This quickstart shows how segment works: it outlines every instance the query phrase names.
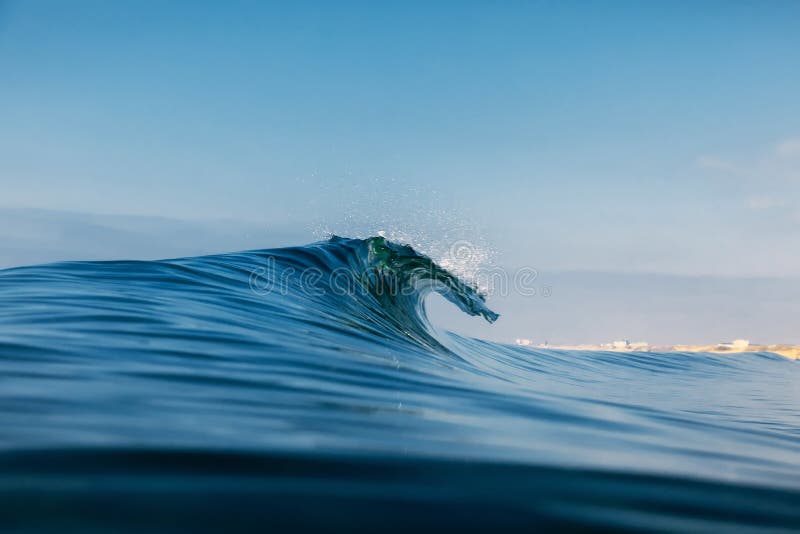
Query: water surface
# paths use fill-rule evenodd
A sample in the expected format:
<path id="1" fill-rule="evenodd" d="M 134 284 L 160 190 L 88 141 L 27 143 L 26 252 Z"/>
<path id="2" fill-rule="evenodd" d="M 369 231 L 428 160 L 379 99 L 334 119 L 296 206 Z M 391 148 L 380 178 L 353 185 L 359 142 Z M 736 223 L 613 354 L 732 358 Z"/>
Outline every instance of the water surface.
<path id="1" fill-rule="evenodd" d="M 0 527 L 22 530 L 209 529 L 262 526 L 348 528 L 356 526 L 382 528 L 584 527 L 639 530 L 791 530 L 800 528 L 800 366 L 772 353 L 731 355 L 587 352 L 529 349 L 473 339 L 434 329 L 424 314 L 425 294 L 438 290 L 466 313 L 497 320 L 481 293 L 412 249 L 378 238 L 365 240 L 336 238 L 309 246 L 160 261 L 74 262 L 0 270 Z"/>

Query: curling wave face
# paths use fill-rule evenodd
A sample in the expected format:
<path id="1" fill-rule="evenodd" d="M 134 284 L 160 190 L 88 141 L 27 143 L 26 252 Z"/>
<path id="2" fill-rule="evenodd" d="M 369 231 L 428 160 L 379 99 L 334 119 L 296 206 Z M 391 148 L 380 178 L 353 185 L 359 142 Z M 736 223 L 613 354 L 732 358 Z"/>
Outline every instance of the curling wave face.
<path id="1" fill-rule="evenodd" d="M 396 526 L 582 526 L 679 530 L 690 528 L 794 528 L 800 526 L 799 364 L 767 353 L 737 355 L 581 353 L 513 347 L 440 332 L 427 321 L 424 296 L 436 290 L 463 311 L 490 321 L 497 319 L 479 292 L 413 249 L 378 237 L 364 240 L 335 238 L 308 246 L 162 261 L 74 262 L 0 270 L 0 523 L 37 528 L 148 528 L 179 524 L 197 529 L 264 524 L 318 526 L 379 526 L 390 520 Z M 110 491 L 116 496 L 113 513 L 103 506 Z"/>

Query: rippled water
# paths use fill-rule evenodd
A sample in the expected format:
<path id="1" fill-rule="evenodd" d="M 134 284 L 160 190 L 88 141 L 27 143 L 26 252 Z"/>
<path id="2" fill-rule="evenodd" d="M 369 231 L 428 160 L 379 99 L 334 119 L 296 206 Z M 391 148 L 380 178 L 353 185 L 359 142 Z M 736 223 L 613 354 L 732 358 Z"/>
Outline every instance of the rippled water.
<path id="1" fill-rule="evenodd" d="M 308 246 L 164 261 L 76 262 L 0 270 L 0 527 L 33 530 L 209 529 L 262 526 L 453 528 L 556 526 L 659 530 L 800 529 L 800 365 L 770 353 L 737 355 L 580 352 L 529 349 L 476 340 L 437 330 L 425 318 L 423 303 L 428 290 L 440 291 L 464 312 L 496 320 L 480 293 L 411 249 L 380 239 L 336 239 Z"/>

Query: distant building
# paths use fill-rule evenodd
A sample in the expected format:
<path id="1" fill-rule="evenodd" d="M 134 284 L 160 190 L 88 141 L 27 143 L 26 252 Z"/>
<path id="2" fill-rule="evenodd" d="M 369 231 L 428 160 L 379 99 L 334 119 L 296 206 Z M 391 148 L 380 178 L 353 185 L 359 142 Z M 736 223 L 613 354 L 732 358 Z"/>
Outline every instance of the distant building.
<path id="1" fill-rule="evenodd" d="M 529 346 L 533 344 L 532 340 L 524 338 L 518 338 L 515 340 L 517 345 L 522 346 Z"/>
<path id="2" fill-rule="evenodd" d="M 743 350 L 747 349 L 750 345 L 749 340 L 743 339 L 737 339 L 731 342 L 721 343 L 717 345 L 718 349 L 729 350 Z"/>
<path id="3" fill-rule="evenodd" d="M 600 345 L 600 348 L 618 351 L 649 351 L 649 343 L 642 341 L 632 342 L 628 340 L 617 340 L 610 343 Z"/>

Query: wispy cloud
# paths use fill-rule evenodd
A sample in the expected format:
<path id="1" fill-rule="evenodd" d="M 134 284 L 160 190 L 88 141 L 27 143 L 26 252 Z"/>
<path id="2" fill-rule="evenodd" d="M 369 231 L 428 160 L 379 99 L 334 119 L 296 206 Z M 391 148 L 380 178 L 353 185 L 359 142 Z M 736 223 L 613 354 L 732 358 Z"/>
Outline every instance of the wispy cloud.
<path id="1" fill-rule="evenodd" d="M 751 196 L 748 200 L 748 208 L 755 210 L 765 210 L 777 208 L 785 206 L 786 203 L 784 199 L 766 195 L 757 195 L 755 196 Z"/>
<path id="2" fill-rule="evenodd" d="M 749 209 L 757 211 L 778 210 L 782 212 L 781 218 L 793 224 L 800 221 L 800 215 L 791 213 L 790 207 L 800 205 L 800 137 L 790 137 L 776 143 L 769 147 L 758 152 L 754 151 L 749 157 L 737 153 L 735 163 L 726 158 L 713 155 L 701 155 L 695 161 L 697 168 L 724 175 L 731 180 L 735 180 L 735 191 L 742 195 L 741 203 Z"/>
<path id="3" fill-rule="evenodd" d="M 695 162 L 698 168 L 725 172 L 745 176 L 762 178 L 771 175 L 793 175 L 800 171 L 800 137 L 791 137 L 777 143 L 768 150 L 760 154 L 755 154 L 751 157 L 749 162 L 735 163 L 725 158 L 714 155 L 701 155 L 696 158 Z"/>
<path id="4" fill-rule="evenodd" d="M 704 169 L 708 169 L 736 174 L 740 174 L 745 171 L 738 166 L 732 163 L 717 157 L 708 155 L 702 155 L 697 158 L 696 161 L 697 166 Z"/>
<path id="5" fill-rule="evenodd" d="M 778 144 L 775 149 L 775 153 L 780 157 L 785 158 L 789 158 L 800 157 L 800 137 L 793 138 L 787 139 Z"/>

